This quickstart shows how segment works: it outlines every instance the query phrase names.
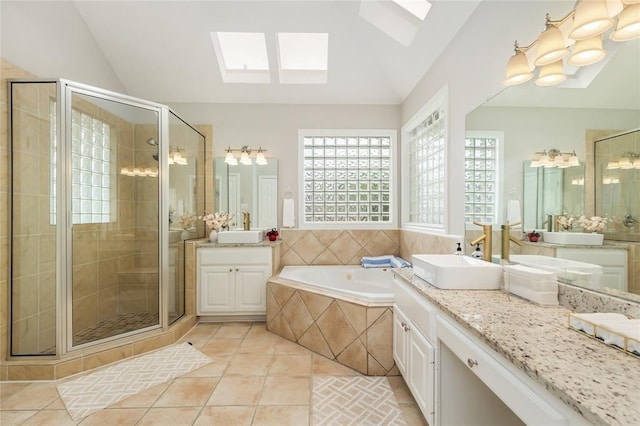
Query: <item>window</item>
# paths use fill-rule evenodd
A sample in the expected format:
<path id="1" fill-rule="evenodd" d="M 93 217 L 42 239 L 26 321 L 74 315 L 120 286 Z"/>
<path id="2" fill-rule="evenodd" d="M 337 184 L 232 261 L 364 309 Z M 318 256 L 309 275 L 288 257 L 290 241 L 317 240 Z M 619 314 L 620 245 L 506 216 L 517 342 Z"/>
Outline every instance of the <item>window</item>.
<path id="1" fill-rule="evenodd" d="M 72 224 L 105 223 L 110 222 L 111 198 L 111 180 L 110 125 L 83 112 L 73 108 L 72 115 L 71 160 L 72 178 Z M 50 219 L 52 224 L 56 224 L 56 177 L 57 159 L 56 152 L 57 148 L 56 129 L 56 104 L 54 100 L 50 101 L 51 151 L 50 183 L 51 187 L 50 209 L 51 215 Z"/>
<path id="2" fill-rule="evenodd" d="M 497 207 L 499 190 L 498 168 L 503 137 L 502 132 L 468 132 L 465 139 L 465 221 L 468 225 L 474 221 L 480 223 L 497 224 L 499 220 Z"/>
<path id="3" fill-rule="evenodd" d="M 352 226 L 377 224 L 393 226 L 395 221 L 393 187 L 393 179 L 395 167 L 395 130 L 375 131 L 368 130 L 354 131 L 301 130 L 299 134 L 302 147 L 300 151 L 301 173 L 301 197 L 302 225 L 307 228 L 335 226 L 341 224 Z"/>
<path id="4" fill-rule="evenodd" d="M 403 224 L 412 227 L 444 229 L 446 216 L 446 187 L 445 183 L 446 169 L 446 95 L 442 91 L 431 101 L 411 120 L 403 128 L 403 183 L 404 193 Z"/>

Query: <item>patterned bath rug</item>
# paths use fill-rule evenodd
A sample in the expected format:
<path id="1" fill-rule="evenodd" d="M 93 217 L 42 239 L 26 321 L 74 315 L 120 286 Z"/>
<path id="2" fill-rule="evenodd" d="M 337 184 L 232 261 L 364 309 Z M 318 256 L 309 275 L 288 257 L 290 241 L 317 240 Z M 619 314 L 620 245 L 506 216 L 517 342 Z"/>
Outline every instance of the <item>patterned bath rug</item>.
<path id="1" fill-rule="evenodd" d="M 73 420 L 78 420 L 94 412 L 105 408 L 130 396 L 199 368 L 214 361 L 187 343 L 183 343 L 170 346 L 145 355 L 123 361 L 90 374 L 68 382 L 62 383 L 57 386 L 60 396 Z"/>
<path id="2" fill-rule="evenodd" d="M 312 406 L 312 426 L 329 425 L 384 425 L 405 426 L 406 424 L 398 403 L 386 377 L 313 377 Z"/>

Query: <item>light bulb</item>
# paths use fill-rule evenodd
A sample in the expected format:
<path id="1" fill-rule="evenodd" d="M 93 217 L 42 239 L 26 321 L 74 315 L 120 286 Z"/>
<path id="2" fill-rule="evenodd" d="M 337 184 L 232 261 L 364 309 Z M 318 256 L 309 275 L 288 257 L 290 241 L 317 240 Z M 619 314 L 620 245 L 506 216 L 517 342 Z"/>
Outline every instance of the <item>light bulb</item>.
<path id="1" fill-rule="evenodd" d="M 539 71 L 538 78 L 535 82 L 536 85 L 541 86 L 550 86 L 558 84 L 563 82 L 568 78 L 564 72 L 562 60 L 543 66 Z"/>
<path id="2" fill-rule="evenodd" d="M 246 165 L 251 165 L 252 163 L 252 162 L 247 151 L 243 151 L 241 154 L 240 161 L 241 164 Z"/>
<path id="3" fill-rule="evenodd" d="M 256 156 L 256 164 L 261 165 L 267 165 L 267 161 L 265 157 L 263 152 L 260 150 L 259 150 Z"/>
<path id="4" fill-rule="evenodd" d="M 234 156 L 232 152 L 230 150 L 226 152 L 224 162 L 229 165 L 237 165 L 237 161 Z"/>
<path id="5" fill-rule="evenodd" d="M 574 46 L 572 55 L 568 59 L 567 63 L 572 66 L 584 66 L 593 64 L 601 60 L 605 57 L 606 53 L 602 46 L 602 35 L 597 35 L 587 39 L 578 40 Z"/>

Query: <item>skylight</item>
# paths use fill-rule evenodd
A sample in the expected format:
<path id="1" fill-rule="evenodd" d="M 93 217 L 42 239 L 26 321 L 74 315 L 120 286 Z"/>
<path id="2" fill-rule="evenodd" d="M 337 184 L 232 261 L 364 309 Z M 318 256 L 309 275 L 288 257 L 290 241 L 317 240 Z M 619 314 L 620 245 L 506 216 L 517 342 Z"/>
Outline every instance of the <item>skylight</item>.
<path id="1" fill-rule="evenodd" d="M 328 33 L 277 33 L 277 41 L 279 72 L 280 83 L 303 84 L 325 84 L 327 80 L 328 58 Z"/>
<path id="2" fill-rule="evenodd" d="M 415 16 L 419 19 L 423 21 L 431 7 L 431 3 L 426 0 L 391 0 L 395 3 Z"/>
<path id="3" fill-rule="evenodd" d="M 210 34 L 224 83 L 270 83 L 269 67 L 265 36 L 264 33 L 230 32 L 213 32 Z"/>

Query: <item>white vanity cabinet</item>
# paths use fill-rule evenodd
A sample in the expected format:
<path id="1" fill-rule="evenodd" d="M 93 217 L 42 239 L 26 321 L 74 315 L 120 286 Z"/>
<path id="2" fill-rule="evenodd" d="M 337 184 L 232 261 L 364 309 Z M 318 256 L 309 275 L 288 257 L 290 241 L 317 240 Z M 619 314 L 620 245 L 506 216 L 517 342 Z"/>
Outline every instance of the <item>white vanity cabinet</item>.
<path id="1" fill-rule="evenodd" d="M 396 278 L 394 285 L 394 323 L 393 332 L 394 358 L 399 369 L 429 425 L 458 425 L 462 424 L 485 425 L 505 424 L 552 425 L 576 425 L 589 424 L 585 419 L 500 355 L 432 303 L 411 285 L 402 279 Z"/>
<path id="2" fill-rule="evenodd" d="M 197 314 L 203 316 L 219 315 L 228 316 L 262 316 L 266 314 L 266 284 L 268 279 L 272 274 L 272 249 L 268 247 L 257 247 L 209 248 L 198 248 L 197 255 Z"/>
<path id="3" fill-rule="evenodd" d="M 393 331 L 393 351 L 394 359 L 398 368 L 405 380 L 426 420 L 430 426 L 434 424 L 434 414 L 435 356 L 434 347 L 428 338 L 433 338 L 433 325 L 435 320 L 434 309 L 421 302 L 420 298 L 412 298 L 408 288 L 401 283 L 396 283 L 394 294 L 395 303 L 394 308 Z"/>
<path id="4" fill-rule="evenodd" d="M 595 264 L 602 266 L 602 277 L 599 288 L 607 287 L 623 291 L 627 291 L 628 269 L 628 255 L 627 250 L 623 249 L 599 248 L 568 248 L 562 247 L 556 249 L 556 257 L 571 260 Z"/>

